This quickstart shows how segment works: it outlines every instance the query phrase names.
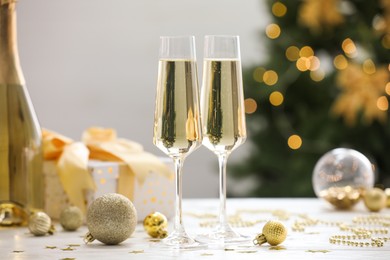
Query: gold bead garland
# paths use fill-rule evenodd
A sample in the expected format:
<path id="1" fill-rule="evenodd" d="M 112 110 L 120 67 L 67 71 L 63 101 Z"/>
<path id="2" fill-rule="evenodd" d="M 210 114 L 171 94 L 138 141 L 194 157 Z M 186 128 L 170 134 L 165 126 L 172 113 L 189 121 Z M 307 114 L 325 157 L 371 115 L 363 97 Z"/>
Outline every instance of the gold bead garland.
<path id="1" fill-rule="evenodd" d="M 366 246 L 366 247 L 370 246 L 375 247 L 382 247 L 384 246 L 384 242 L 387 242 L 390 238 L 390 237 L 374 238 L 373 239 L 369 233 L 365 235 L 358 236 L 354 235 L 350 236 L 342 235 L 337 235 L 331 236 L 328 241 L 332 244 L 344 245 L 349 246 L 362 247 Z M 371 242 L 359 242 L 353 240 L 357 240 L 358 239 L 371 239 Z"/>
<path id="2" fill-rule="evenodd" d="M 299 232 L 305 232 L 306 227 L 312 227 L 320 225 L 339 228 L 338 229 L 343 232 L 349 232 L 353 234 L 337 234 L 329 236 L 329 243 L 336 245 L 359 247 L 383 247 L 386 242 L 390 242 L 390 236 L 385 236 L 389 234 L 390 222 L 390 215 L 386 215 L 377 213 L 373 213 L 369 215 L 355 216 L 349 223 L 341 221 L 332 221 L 313 218 L 306 214 L 292 213 L 282 210 L 237 210 L 234 215 L 229 216 L 229 223 L 234 227 L 252 227 L 259 223 L 269 221 L 265 219 L 260 219 L 248 221 L 243 219 L 241 213 L 254 214 L 264 213 L 271 214 L 279 220 L 289 220 L 292 215 L 297 218 L 291 225 L 292 231 Z M 200 227 L 210 227 L 217 224 L 216 220 L 204 221 L 200 223 Z M 192 214 L 192 216 L 202 219 L 207 218 L 216 218 L 216 216 L 197 214 Z M 261 244 L 256 242 L 257 236 L 254 241 L 254 243 Z M 261 236 L 262 234 L 257 235 Z"/>

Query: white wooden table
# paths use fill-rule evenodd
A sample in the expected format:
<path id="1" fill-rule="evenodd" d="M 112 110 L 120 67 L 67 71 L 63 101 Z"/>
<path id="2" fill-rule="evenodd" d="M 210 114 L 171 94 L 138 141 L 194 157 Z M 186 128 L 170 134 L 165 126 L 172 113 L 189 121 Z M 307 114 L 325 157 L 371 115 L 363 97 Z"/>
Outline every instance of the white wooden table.
<path id="1" fill-rule="evenodd" d="M 234 246 L 223 246 L 192 250 L 176 250 L 158 247 L 159 242 L 154 241 L 144 232 L 142 223 L 138 224 L 137 228 L 131 238 L 116 246 L 107 246 L 96 241 L 88 245 L 84 244 L 82 238 L 88 229 L 84 226 L 76 232 L 66 232 L 57 224 L 57 231 L 53 236 L 35 237 L 28 233 L 27 228 L 0 228 L 0 259 L 144 259 L 283 259 L 390 259 L 390 241 L 385 243 L 383 247 L 355 247 L 331 244 L 329 242 L 329 237 L 333 235 L 346 235 L 351 233 L 340 231 L 339 227 L 322 224 L 306 227 L 303 232 L 292 231 L 293 224 L 305 214 L 312 218 L 328 222 L 341 221 L 347 223 L 352 223 L 352 219 L 357 216 L 366 216 L 371 214 L 365 208 L 361 201 L 352 211 L 337 211 L 323 201 L 316 199 L 228 199 L 228 205 L 229 216 L 239 212 L 238 216 L 244 221 L 248 221 L 249 225 L 256 221 L 260 223 L 247 227 L 235 228 L 238 232 L 253 237 L 260 232 L 266 220 L 275 219 L 284 213 L 288 218 L 282 221 L 288 229 L 288 234 L 284 243 L 278 248 L 272 247 L 267 244 L 256 246 L 250 242 Z M 195 236 L 206 232 L 211 229 L 200 225 L 210 224 L 216 219 L 206 218 L 206 214 L 217 214 L 218 203 L 217 199 L 188 199 L 183 201 L 184 223 L 189 234 Z M 390 209 L 384 209 L 378 214 L 390 217 Z M 390 229 L 388 234 L 377 235 L 390 237 Z"/>

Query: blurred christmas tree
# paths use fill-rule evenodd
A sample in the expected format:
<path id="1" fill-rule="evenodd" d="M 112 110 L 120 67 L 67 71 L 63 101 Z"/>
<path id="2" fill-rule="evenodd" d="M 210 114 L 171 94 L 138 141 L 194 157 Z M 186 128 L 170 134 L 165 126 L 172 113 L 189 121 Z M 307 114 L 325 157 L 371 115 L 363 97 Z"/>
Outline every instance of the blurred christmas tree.
<path id="1" fill-rule="evenodd" d="M 388 97 L 390 93 L 389 73 L 390 67 L 390 0 L 321 0 L 287 1 L 267 1 L 273 20 L 266 28 L 265 32 L 268 49 L 268 61 L 264 64 L 244 70 L 245 100 L 250 145 L 252 150 L 249 156 L 241 163 L 233 166 L 233 176 L 237 178 L 256 177 L 257 187 L 249 191 L 245 196 L 314 196 L 311 181 L 312 171 L 316 162 L 325 152 L 338 147 L 346 147 L 358 150 L 367 156 L 376 166 L 377 175 L 376 183 L 390 188 L 390 126 Z"/>

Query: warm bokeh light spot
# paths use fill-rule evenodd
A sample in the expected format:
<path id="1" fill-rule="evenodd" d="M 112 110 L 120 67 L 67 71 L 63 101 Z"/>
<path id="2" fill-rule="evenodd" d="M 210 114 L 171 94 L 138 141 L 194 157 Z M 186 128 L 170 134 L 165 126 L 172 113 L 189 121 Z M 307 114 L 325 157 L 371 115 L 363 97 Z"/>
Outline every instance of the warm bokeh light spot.
<path id="1" fill-rule="evenodd" d="M 309 70 L 313 71 L 318 70 L 320 66 L 320 62 L 319 58 L 315 56 L 312 56 L 308 58 L 309 60 Z"/>
<path id="2" fill-rule="evenodd" d="M 298 47 L 294 46 L 291 46 L 287 48 L 285 53 L 286 57 L 289 61 L 295 61 L 300 57 L 299 55 L 299 51 L 300 51 Z"/>
<path id="3" fill-rule="evenodd" d="M 356 47 L 353 41 L 349 38 L 345 39 L 342 43 L 342 48 L 345 53 L 349 56 L 353 56 L 356 52 Z"/>
<path id="4" fill-rule="evenodd" d="M 287 8 L 283 3 L 279 2 L 275 2 L 272 6 L 272 13 L 277 17 L 283 17 L 286 13 L 287 12 Z"/>
<path id="5" fill-rule="evenodd" d="M 348 66 L 348 62 L 345 56 L 340 54 L 341 55 L 338 55 L 334 58 L 333 63 L 336 68 L 340 70 L 346 69 Z"/>
<path id="6" fill-rule="evenodd" d="M 253 77 L 255 81 L 260 83 L 263 82 L 263 74 L 265 73 L 266 69 L 262 67 L 257 67 L 253 72 Z"/>
<path id="7" fill-rule="evenodd" d="M 277 83 L 278 79 L 278 75 L 275 71 L 271 70 L 266 71 L 263 75 L 263 79 L 264 83 L 270 86 L 275 85 Z"/>
<path id="8" fill-rule="evenodd" d="M 275 24 L 271 24 L 266 27 L 266 33 L 267 37 L 269 37 L 271 39 L 275 39 L 279 37 L 281 32 L 281 30 L 279 26 L 280 25 Z"/>
<path id="9" fill-rule="evenodd" d="M 274 106 L 278 106 L 282 104 L 284 100 L 284 97 L 282 93 L 278 91 L 275 91 L 270 94 L 269 99 L 270 103 Z"/>
<path id="10" fill-rule="evenodd" d="M 245 113 L 250 114 L 254 114 L 252 113 L 256 112 L 257 106 L 257 101 L 252 98 L 249 98 L 245 99 L 244 103 L 245 109 Z"/>
<path id="11" fill-rule="evenodd" d="M 389 107 L 389 105 L 387 97 L 383 96 L 382 96 L 378 98 L 377 102 L 377 106 L 379 110 L 383 111 L 387 111 Z"/>
<path id="12" fill-rule="evenodd" d="M 314 53 L 313 49 L 309 46 L 305 46 L 301 48 L 299 52 L 300 57 L 306 57 L 306 58 L 310 57 L 314 55 Z"/>
<path id="13" fill-rule="evenodd" d="M 384 35 L 381 41 L 383 47 L 387 49 L 390 49 L 390 34 L 385 34 L 387 35 Z"/>
<path id="14" fill-rule="evenodd" d="M 250 114 L 254 113 L 257 109 L 257 103 L 254 99 L 250 98 L 246 98 L 248 99 L 245 99 L 244 103 L 245 111 L 246 114 Z"/>
<path id="15" fill-rule="evenodd" d="M 370 75 L 375 73 L 376 71 L 376 67 L 374 63 L 371 59 L 368 59 L 363 62 L 363 70 L 365 73 Z"/>
<path id="16" fill-rule="evenodd" d="M 302 71 L 306 71 L 309 70 L 310 66 L 310 61 L 309 59 L 305 57 L 303 57 L 299 58 L 296 62 L 296 66 L 298 70 L 304 72 Z"/>
<path id="17" fill-rule="evenodd" d="M 388 95 L 390 95 L 390 83 L 389 81 L 386 85 L 385 90 Z"/>
<path id="18" fill-rule="evenodd" d="M 312 71 L 310 72 L 310 76 L 312 80 L 318 82 L 324 79 L 325 75 L 325 72 L 324 71 L 319 69 L 320 70 Z"/>
<path id="19" fill-rule="evenodd" d="M 300 136 L 296 135 L 291 135 L 288 139 L 288 145 L 291 149 L 295 150 L 299 149 L 302 145 L 302 140 Z"/>

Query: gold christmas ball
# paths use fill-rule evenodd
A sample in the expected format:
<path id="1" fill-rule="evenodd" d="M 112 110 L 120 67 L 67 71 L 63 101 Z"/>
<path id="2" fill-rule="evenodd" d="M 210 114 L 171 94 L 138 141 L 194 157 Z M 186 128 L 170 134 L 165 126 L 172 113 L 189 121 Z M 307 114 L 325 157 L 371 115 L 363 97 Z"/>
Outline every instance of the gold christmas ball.
<path id="1" fill-rule="evenodd" d="M 105 244 L 110 245 L 118 244 L 129 238 L 134 231 L 137 223 L 137 212 L 132 202 L 125 196 L 115 193 L 109 193 L 98 198 L 93 201 L 88 208 L 87 213 L 86 220 L 89 231 L 85 237 L 85 242 L 88 243 L 96 239 Z"/>
<path id="2" fill-rule="evenodd" d="M 364 195 L 364 200 L 365 206 L 371 211 L 376 212 L 386 207 L 387 199 L 385 192 L 382 189 L 378 188 L 374 188 L 367 190 Z"/>
<path id="3" fill-rule="evenodd" d="M 154 212 L 145 217 L 143 224 L 145 231 L 153 238 L 164 238 L 166 237 L 168 233 L 166 229 L 167 229 L 168 223 L 167 219 L 162 213 L 158 212 Z"/>
<path id="4" fill-rule="evenodd" d="M 287 230 L 281 222 L 273 220 L 272 221 L 268 221 L 264 226 L 262 230 L 262 234 L 257 235 L 253 242 L 254 242 L 255 245 L 261 245 L 264 243 L 268 242 L 270 245 L 275 246 L 281 244 L 286 238 L 287 234 Z"/>
<path id="5" fill-rule="evenodd" d="M 386 188 L 385 190 L 386 200 L 386 206 L 389 207 L 390 207 L 390 188 Z"/>
<path id="6" fill-rule="evenodd" d="M 83 215 L 81 211 L 78 207 L 74 206 L 69 206 L 62 211 L 60 215 L 60 223 L 64 230 L 70 231 L 74 231 L 78 229 L 83 223 Z"/>
<path id="7" fill-rule="evenodd" d="M 51 219 L 46 213 L 42 212 L 39 211 L 32 214 L 29 218 L 28 224 L 28 228 L 33 235 L 38 236 L 42 236 L 48 234 L 51 228 Z"/>

